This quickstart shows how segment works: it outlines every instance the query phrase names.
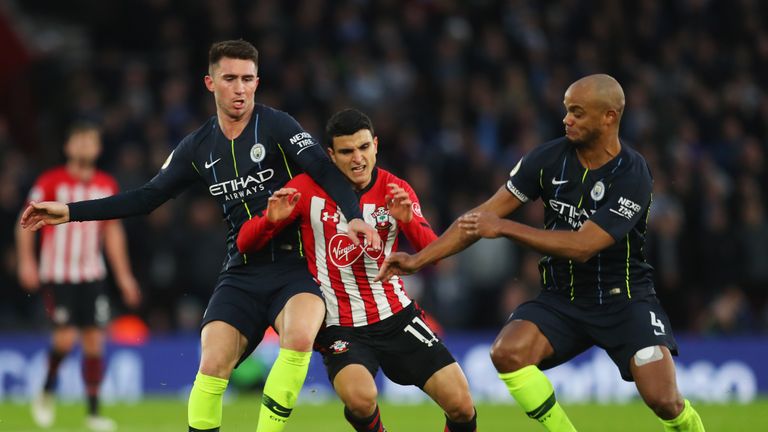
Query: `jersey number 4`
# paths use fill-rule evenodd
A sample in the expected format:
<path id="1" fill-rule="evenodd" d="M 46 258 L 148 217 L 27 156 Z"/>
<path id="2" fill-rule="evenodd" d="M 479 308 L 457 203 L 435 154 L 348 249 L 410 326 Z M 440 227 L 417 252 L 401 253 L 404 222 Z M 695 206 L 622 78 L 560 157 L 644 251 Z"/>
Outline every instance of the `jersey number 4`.
<path id="1" fill-rule="evenodd" d="M 417 325 L 420 329 L 418 331 L 413 325 L 409 324 L 404 328 L 404 332 L 410 333 L 417 339 L 423 343 L 425 343 L 428 347 L 432 347 L 434 343 L 439 342 L 439 340 L 429 327 L 418 317 L 413 317 L 412 323 Z"/>

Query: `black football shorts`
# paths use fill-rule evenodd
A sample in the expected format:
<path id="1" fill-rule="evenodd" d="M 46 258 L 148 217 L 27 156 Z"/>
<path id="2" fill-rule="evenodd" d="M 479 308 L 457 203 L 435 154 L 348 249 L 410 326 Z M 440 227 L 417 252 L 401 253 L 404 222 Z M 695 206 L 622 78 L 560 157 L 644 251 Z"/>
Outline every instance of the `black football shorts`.
<path id="1" fill-rule="evenodd" d="M 47 315 L 55 326 L 99 327 L 103 327 L 109 322 L 111 313 L 109 300 L 106 291 L 106 285 L 104 280 L 92 282 L 75 284 L 47 284 L 42 286 L 44 304 Z"/>

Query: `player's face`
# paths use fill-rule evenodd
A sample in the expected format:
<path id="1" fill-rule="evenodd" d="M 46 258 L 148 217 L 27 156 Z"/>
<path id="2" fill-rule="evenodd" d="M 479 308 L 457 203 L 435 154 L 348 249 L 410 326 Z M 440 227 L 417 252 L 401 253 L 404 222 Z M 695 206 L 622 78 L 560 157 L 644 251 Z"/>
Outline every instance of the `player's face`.
<path id="1" fill-rule="evenodd" d="M 98 132 L 94 130 L 88 130 L 77 132 L 70 136 L 64 148 L 65 153 L 68 160 L 75 161 L 80 164 L 89 165 L 94 165 L 99 157 L 101 150 L 101 145 L 100 136 Z"/>
<path id="2" fill-rule="evenodd" d="M 580 144 L 589 145 L 595 142 L 603 133 L 605 112 L 584 87 L 570 86 L 566 92 L 564 98 L 564 103 L 566 110 L 566 114 L 563 120 L 566 138 L 576 144 Z"/>
<path id="3" fill-rule="evenodd" d="M 333 138 L 333 148 L 328 150 L 333 161 L 342 173 L 354 184 L 356 189 L 360 190 L 366 187 L 371 182 L 372 173 L 376 163 L 377 148 L 378 144 L 377 138 L 372 136 L 371 131 L 367 129 L 362 129 L 351 135 L 339 136 Z"/>
<path id="4" fill-rule="evenodd" d="M 251 113 L 254 106 L 254 96 L 259 80 L 256 66 L 252 60 L 237 59 L 224 57 L 218 63 L 211 66 L 210 74 L 205 76 L 205 85 L 214 95 L 217 107 L 217 112 L 234 120 L 238 120 Z"/>

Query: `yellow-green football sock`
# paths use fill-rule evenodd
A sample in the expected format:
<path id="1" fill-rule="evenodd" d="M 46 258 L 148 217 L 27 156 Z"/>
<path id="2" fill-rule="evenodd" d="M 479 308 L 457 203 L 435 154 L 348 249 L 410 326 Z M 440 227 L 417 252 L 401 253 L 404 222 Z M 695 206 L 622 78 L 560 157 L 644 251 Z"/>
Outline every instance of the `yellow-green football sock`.
<path id="1" fill-rule="evenodd" d="M 278 356 L 271 369 L 265 384 L 262 405 L 256 432 L 279 432 L 283 430 L 291 413 L 304 382 L 308 369 L 311 356 L 311 352 L 302 352 L 281 348 Z"/>
<path id="2" fill-rule="evenodd" d="M 188 408 L 188 422 L 191 431 L 217 431 L 221 425 L 222 415 L 222 399 L 229 380 L 206 375 L 198 372 L 189 397 Z"/>
<path id="3" fill-rule="evenodd" d="M 499 377 L 506 385 L 510 393 L 530 418 L 538 420 L 549 432 L 571 432 L 576 430 L 555 398 L 553 385 L 535 364 L 510 373 L 500 373 Z"/>
<path id="4" fill-rule="evenodd" d="M 687 398 L 684 402 L 684 407 L 680 414 L 676 418 L 669 420 L 660 419 L 663 425 L 665 431 L 672 432 L 704 432 L 704 427 L 701 419 L 699 415 L 691 405 Z"/>

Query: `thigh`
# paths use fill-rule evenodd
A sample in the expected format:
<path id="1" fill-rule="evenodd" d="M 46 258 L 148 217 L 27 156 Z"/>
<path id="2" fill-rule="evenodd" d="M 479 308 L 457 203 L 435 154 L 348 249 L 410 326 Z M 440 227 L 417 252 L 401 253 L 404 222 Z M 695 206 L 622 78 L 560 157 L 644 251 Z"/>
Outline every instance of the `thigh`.
<path id="1" fill-rule="evenodd" d="M 643 347 L 639 362 L 635 360 L 634 355 L 630 363 L 630 371 L 639 393 L 645 402 L 660 400 L 670 400 L 679 397 L 676 380 L 675 368 L 670 350 L 665 346 Z M 656 350 L 660 351 L 661 358 L 655 359 L 659 356 L 652 353 Z"/>
<path id="2" fill-rule="evenodd" d="M 245 357 L 244 353 L 248 345 L 248 340 L 238 329 L 223 321 L 212 321 L 203 327 L 201 334 L 201 349 L 200 372 L 210 376 L 214 376 L 219 378 L 228 379 L 232 371 Z"/>
<path id="3" fill-rule="evenodd" d="M 459 404 L 462 399 L 467 398 L 471 399 L 468 382 L 461 368 L 457 362 L 455 362 L 444 367 L 433 374 L 426 382 L 423 386 L 423 391 L 429 395 L 444 411 L 448 411 L 453 407 Z"/>
<path id="4" fill-rule="evenodd" d="M 265 303 L 251 293 L 227 283 L 223 283 L 216 287 L 204 314 L 201 327 L 204 331 L 212 323 L 220 321 L 235 329 L 244 336 L 247 342 L 237 363 L 238 364 L 248 357 L 261 341 L 266 330 L 269 326 L 267 307 Z"/>
<path id="5" fill-rule="evenodd" d="M 350 327 L 331 326 L 321 329 L 316 338 L 315 349 L 321 353 L 328 376 L 330 382 L 335 385 L 337 375 L 349 365 L 361 365 L 368 371 L 371 377 L 375 377 L 379 368 L 379 361 L 376 351 L 366 339 L 357 334 L 360 330 Z"/>
<path id="6" fill-rule="evenodd" d="M 671 354 L 677 355 L 677 345 L 667 315 L 655 296 L 650 296 L 644 299 L 632 301 L 623 308 L 604 314 L 593 323 L 591 332 L 598 345 L 605 349 L 619 369 L 623 379 L 627 381 L 633 381 L 633 375 L 630 367 L 633 356 L 640 350 L 648 347 L 659 346 L 667 347 Z"/>
<path id="7" fill-rule="evenodd" d="M 382 371 L 394 382 L 403 385 L 414 385 L 422 389 L 428 380 L 437 372 L 447 366 L 456 362 L 454 358 L 436 334 L 421 317 L 417 309 L 409 307 L 382 322 L 391 321 L 392 328 L 385 337 L 376 337 L 375 341 L 381 364 Z"/>
<path id="8" fill-rule="evenodd" d="M 353 363 L 345 366 L 338 372 L 332 382 L 334 389 L 344 404 L 348 406 L 352 405 L 356 402 L 365 401 L 375 401 L 377 394 L 377 389 L 374 377 L 365 365 Z"/>
<path id="9" fill-rule="evenodd" d="M 538 353 L 530 353 L 541 361 L 537 364 L 542 370 L 554 367 L 567 361 L 588 349 L 592 344 L 577 313 L 559 299 L 550 295 L 540 295 L 536 299 L 522 304 L 510 316 L 505 327 L 499 335 L 499 339 L 509 340 L 511 344 L 518 342 L 533 349 L 539 346 L 531 341 L 522 341 L 517 335 L 520 329 L 515 329 L 515 321 L 527 321 L 535 325 L 548 342 L 552 349 L 551 355 L 546 355 L 547 349 Z"/>
<path id="10" fill-rule="evenodd" d="M 302 261 L 302 264 L 276 274 L 274 281 L 275 287 L 270 294 L 268 301 L 269 302 L 268 311 L 269 322 L 278 330 L 283 326 L 278 322 L 278 318 L 292 299 L 300 294 L 310 294 L 320 300 L 324 306 L 322 294 L 318 284 L 312 277 L 306 267 L 306 263 Z M 311 299 L 307 302 L 299 302 L 302 304 L 295 304 L 298 308 L 297 312 L 302 312 L 301 308 L 306 306 L 311 308 Z M 321 321 L 325 313 L 323 306 Z M 313 309 L 308 312 L 314 312 Z"/>

